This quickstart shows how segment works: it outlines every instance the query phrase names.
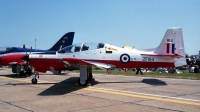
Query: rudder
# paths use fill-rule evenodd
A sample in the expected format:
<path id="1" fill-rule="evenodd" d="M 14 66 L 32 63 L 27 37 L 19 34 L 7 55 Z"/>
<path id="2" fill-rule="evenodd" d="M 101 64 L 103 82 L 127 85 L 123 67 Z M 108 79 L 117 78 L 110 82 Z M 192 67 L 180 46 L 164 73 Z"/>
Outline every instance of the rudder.
<path id="1" fill-rule="evenodd" d="M 172 27 L 173 28 L 169 28 L 166 32 L 159 46 L 155 49 L 154 53 L 164 55 L 176 55 L 180 56 L 185 57 L 185 52 L 183 39 L 182 28 L 178 28 Z"/>

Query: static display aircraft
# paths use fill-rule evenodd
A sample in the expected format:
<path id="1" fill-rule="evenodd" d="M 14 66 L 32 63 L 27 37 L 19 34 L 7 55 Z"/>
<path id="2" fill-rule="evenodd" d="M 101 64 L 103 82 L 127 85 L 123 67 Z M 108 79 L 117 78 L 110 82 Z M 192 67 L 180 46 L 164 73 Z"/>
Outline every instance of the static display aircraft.
<path id="1" fill-rule="evenodd" d="M 25 65 L 27 64 L 26 61 L 21 60 L 22 57 L 26 55 L 27 52 L 32 53 L 54 53 L 56 51 L 60 50 L 60 49 L 70 45 L 72 45 L 74 36 L 74 32 L 69 32 L 67 33 L 60 38 L 55 45 L 54 45 L 49 49 L 47 50 L 33 49 L 32 48 L 28 49 L 17 47 L 1 47 L 0 50 L 0 66 L 12 65 L 12 69 L 13 73 L 19 73 L 21 69 L 21 65 Z M 27 68 L 27 71 L 31 72 L 31 69 L 29 68 Z"/>
<path id="2" fill-rule="evenodd" d="M 36 85 L 37 81 L 36 75 L 39 72 L 45 72 L 49 70 L 56 74 L 61 70 L 72 70 L 78 68 L 80 69 L 80 77 L 77 83 L 82 86 L 87 85 L 89 80 L 93 79 L 92 72 L 92 67 L 107 69 L 122 68 L 138 68 L 161 67 L 175 67 L 178 60 L 185 57 L 185 52 L 182 33 L 182 28 L 172 28 L 168 29 L 165 34 L 159 46 L 153 49 L 140 50 L 134 49 L 127 49 L 108 44 L 104 43 L 88 43 L 86 42 L 65 47 L 54 54 L 31 54 L 24 57 L 21 59 L 28 61 L 30 65 L 35 68 L 35 75 L 33 76 L 32 83 Z M 186 62 L 182 62 L 177 66 L 186 65 Z"/>

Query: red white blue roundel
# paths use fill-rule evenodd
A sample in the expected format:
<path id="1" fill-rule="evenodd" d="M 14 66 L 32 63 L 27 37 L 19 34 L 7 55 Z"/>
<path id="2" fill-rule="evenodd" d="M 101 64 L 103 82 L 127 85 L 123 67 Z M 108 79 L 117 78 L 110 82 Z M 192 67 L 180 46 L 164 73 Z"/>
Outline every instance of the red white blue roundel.
<path id="1" fill-rule="evenodd" d="M 130 56 L 127 54 L 122 54 L 120 57 L 120 61 L 123 63 L 128 63 L 130 60 Z"/>

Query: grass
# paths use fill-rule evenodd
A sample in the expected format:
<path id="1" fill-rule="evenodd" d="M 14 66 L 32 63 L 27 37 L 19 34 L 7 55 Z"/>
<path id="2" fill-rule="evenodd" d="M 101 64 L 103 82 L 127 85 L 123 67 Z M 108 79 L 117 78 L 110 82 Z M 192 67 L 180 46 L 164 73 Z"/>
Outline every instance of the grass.
<path id="1" fill-rule="evenodd" d="M 111 70 L 111 74 L 114 75 L 119 75 L 132 76 L 138 76 L 149 77 L 164 78 L 170 78 L 185 79 L 200 80 L 200 73 L 189 73 L 189 71 L 187 70 L 182 71 L 185 72 L 180 74 L 172 73 L 158 73 L 154 71 L 150 72 L 143 72 L 143 75 L 140 74 L 136 75 L 136 72 L 134 71 L 130 71 L 130 70 L 126 72 L 122 71 L 115 70 Z M 92 72 L 95 74 L 108 74 L 106 70 L 93 70 Z M 77 69 L 75 72 L 79 72 Z"/>

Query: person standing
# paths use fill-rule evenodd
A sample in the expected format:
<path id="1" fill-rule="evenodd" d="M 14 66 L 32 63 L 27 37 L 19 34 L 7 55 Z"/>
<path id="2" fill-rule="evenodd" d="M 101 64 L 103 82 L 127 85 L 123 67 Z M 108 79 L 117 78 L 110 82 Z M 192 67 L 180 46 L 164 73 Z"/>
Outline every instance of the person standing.
<path id="1" fill-rule="evenodd" d="M 195 64 L 194 73 L 199 73 L 199 69 L 197 64 L 196 66 Z"/>
<path id="2" fill-rule="evenodd" d="M 136 74 L 138 74 L 139 71 L 141 75 L 143 75 L 143 71 L 142 73 L 141 68 L 137 68 Z"/>
<path id="3" fill-rule="evenodd" d="M 191 60 L 188 55 L 187 57 L 186 55 L 186 62 L 188 66 L 189 64 L 189 69 L 191 66 Z"/>

